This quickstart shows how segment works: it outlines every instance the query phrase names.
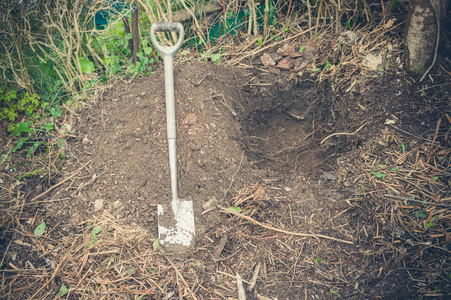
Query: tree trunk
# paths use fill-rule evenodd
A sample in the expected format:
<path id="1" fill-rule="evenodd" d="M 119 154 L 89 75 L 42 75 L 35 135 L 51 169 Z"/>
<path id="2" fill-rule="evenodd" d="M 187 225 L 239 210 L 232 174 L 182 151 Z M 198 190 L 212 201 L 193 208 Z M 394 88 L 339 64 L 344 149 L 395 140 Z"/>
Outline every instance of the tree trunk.
<path id="1" fill-rule="evenodd" d="M 407 17 L 405 41 L 406 63 L 408 70 L 416 73 L 423 74 L 433 61 L 434 55 L 438 46 L 437 42 L 441 31 L 444 32 L 444 23 L 446 16 L 448 0 L 411 0 Z"/>

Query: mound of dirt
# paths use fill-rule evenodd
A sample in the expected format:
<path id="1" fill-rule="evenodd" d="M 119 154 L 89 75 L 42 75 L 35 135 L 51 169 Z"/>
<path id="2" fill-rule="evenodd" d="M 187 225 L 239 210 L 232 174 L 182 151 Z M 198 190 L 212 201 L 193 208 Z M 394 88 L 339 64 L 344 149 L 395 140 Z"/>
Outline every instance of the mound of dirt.
<path id="1" fill-rule="evenodd" d="M 200 214 L 209 207 L 203 205 L 207 202 L 227 205 L 226 196 L 248 184 L 266 178 L 296 174 L 302 171 L 312 171 L 321 161 L 321 151 L 317 150 L 318 142 L 311 124 L 314 112 L 310 107 L 322 99 L 324 91 L 319 91 L 311 84 L 299 85 L 292 89 L 282 82 L 274 84 L 277 79 L 272 74 L 193 61 L 174 68 L 176 106 L 179 197 L 194 201 L 197 232 L 202 232 L 218 223 L 218 215 Z M 164 73 L 160 70 L 153 76 L 117 84 L 98 99 L 79 112 L 74 131 L 78 138 L 69 144 L 69 161 L 65 170 L 67 175 L 78 173 L 51 197 L 54 201 L 45 205 L 48 216 L 64 224 L 76 225 L 106 209 L 118 218 L 124 218 L 148 228 L 152 234 L 156 235 L 156 205 L 170 203 L 170 179 L 167 150 L 164 82 Z M 56 201 L 68 198 L 72 201 Z"/>

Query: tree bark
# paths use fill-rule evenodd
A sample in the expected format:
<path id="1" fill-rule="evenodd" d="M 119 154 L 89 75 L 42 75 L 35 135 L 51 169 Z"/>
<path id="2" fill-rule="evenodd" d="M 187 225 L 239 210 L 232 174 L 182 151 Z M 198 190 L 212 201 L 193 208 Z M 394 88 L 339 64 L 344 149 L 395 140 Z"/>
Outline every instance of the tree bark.
<path id="1" fill-rule="evenodd" d="M 434 55 L 437 50 L 440 32 L 444 24 L 443 20 L 445 20 L 447 10 L 448 0 L 411 0 L 408 13 L 406 26 L 405 43 L 406 61 L 407 69 L 412 72 L 423 74 L 433 61 Z"/>

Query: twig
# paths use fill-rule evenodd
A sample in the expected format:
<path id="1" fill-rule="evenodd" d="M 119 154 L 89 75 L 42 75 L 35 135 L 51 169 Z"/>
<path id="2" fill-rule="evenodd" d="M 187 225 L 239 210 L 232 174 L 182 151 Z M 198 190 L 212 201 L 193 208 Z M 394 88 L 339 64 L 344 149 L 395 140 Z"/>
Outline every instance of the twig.
<path id="1" fill-rule="evenodd" d="M 440 203 L 436 203 L 424 201 L 407 198 L 393 195 L 387 194 L 382 195 L 389 198 L 393 198 L 418 203 L 425 205 L 437 206 L 442 207 L 451 208 L 451 205 L 444 204 Z"/>
<path id="2" fill-rule="evenodd" d="M 217 270 L 216 273 L 217 273 L 228 276 L 229 277 L 237 280 L 239 279 L 238 277 L 224 272 Z M 251 283 L 245 280 L 240 278 L 241 281 L 246 283 L 249 284 Z"/>
<path id="3" fill-rule="evenodd" d="M 283 43 L 302 35 L 312 30 L 317 27 L 313 27 L 311 28 L 306 30 L 292 36 L 283 40 L 279 41 L 267 46 L 260 49 L 242 57 L 231 60 L 230 63 L 237 63 L 247 57 L 256 55 L 257 54 L 267 49 Z"/>
<path id="4" fill-rule="evenodd" d="M 247 291 L 251 291 L 254 287 L 256 283 L 259 273 L 261 267 L 261 263 L 259 262 L 257 266 L 255 267 L 253 276 L 247 289 L 249 290 Z"/>
<path id="5" fill-rule="evenodd" d="M 193 299 L 197 299 L 197 298 L 193 292 L 190 287 L 187 283 L 184 278 L 181 274 L 177 268 L 168 257 L 167 259 L 174 269 L 177 275 L 181 280 L 184 284 L 188 290 L 190 294 Z"/>
<path id="6" fill-rule="evenodd" d="M 238 296 L 238 300 L 246 300 L 246 295 L 244 290 L 243 283 L 241 276 L 237 273 L 237 284 Z"/>
<path id="7" fill-rule="evenodd" d="M 421 83 L 435 64 L 437 56 L 439 46 L 440 38 L 440 16 L 437 8 L 434 4 L 433 1 L 429 0 L 429 2 L 432 7 L 433 8 L 436 19 L 437 29 L 436 43 L 435 47 L 433 60 L 431 64 L 424 74 L 423 75 L 420 80 Z"/>
<path id="8" fill-rule="evenodd" d="M 292 232 L 266 225 L 257 221 L 250 217 L 246 216 L 242 214 L 229 209 L 223 207 L 219 205 L 217 205 L 218 208 L 223 211 L 223 212 L 232 214 L 248 221 L 249 221 L 255 225 L 261 226 L 261 227 L 278 232 L 281 232 L 290 235 L 305 237 L 320 238 L 332 240 L 339 242 L 353 245 L 353 242 L 336 238 L 328 236 L 317 234 L 308 234 L 304 233 Z"/>
<path id="9" fill-rule="evenodd" d="M 51 277 L 44 285 L 42 285 L 40 289 L 28 299 L 31 300 L 37 296 L 48 284 L 50 284 L 57 275 L 58 274 L 60 269 L 65 261 L 67 260 L 68 256 L 67 254 L 66 254 L 56 268 Z"/>
<path id="10" fill-rule="evenodd" d="M 57 184 L 51 187 L 44 192 L 42 193 L 30 200 L 30 202 L 32 202 L 40 198 L 45 195 L 52 190 L 72 178 L 77 174 L 90 163 L 92 162 L 90 161 L 89 161 L 85 164 L 70 176 L 65 179 Z"/>
<path id="11" fill-rule="evenodd" d="M 322 144 L 328 139 L 334 136 L 343 135 L 354 135 L 358 133 L 362 128 L 368 124 L 370 123 L 368 122 L 366 123 L 361 126 L 355 131 L 351 133 L 335 133 L 328 136 L 322 140 L 320 144 Z"/>
<path id="12" fill-rule="evenodd" d="M 443 86 L 450 85 L 451 83 L 449 82 L 447 83 L 439 84 L 431 86 L 426 87 L 416 92 L 416 93 L 420 93 L 421 92 L 429 89 L 438 87 Z"/>
<path id="13" fill-rule="evenodd" d="M 234 178 L 237 173 L 238 173 L 241 168 L 244 156 L 244 151 L 243 151 L 240 161 L 240 163 L 235 173 L 232 175 L 230 184 L 226 191 L 224 193 L 224 199 L 232 186 L 234 182 Z"/>

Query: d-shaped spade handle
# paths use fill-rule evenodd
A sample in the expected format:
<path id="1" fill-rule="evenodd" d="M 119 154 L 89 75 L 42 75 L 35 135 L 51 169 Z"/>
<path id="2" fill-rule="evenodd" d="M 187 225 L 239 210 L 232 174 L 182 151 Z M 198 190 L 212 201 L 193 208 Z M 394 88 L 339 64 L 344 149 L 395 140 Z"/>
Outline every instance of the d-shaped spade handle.
<path id="1" fill-rule="evenodd" d="M 153 45 L 158 52 L 163 56 L 169 56 L 174 57 L 177 52 L 180 48 L 183 42 L 184 38 L 184 29 L 182 24 L 174 22 L 170 22 L 166 23 L 156 23 L 152 24 L 150 32 L 151 36 L 151 40 Z M 155 32 L 170 32 L 173 31 L 178 31 L 179 35 L 178 42 L 173 46 L 165 47 L 160 45 L 157 41 L 155 36 Z"/>

